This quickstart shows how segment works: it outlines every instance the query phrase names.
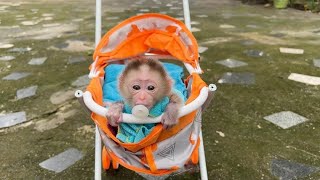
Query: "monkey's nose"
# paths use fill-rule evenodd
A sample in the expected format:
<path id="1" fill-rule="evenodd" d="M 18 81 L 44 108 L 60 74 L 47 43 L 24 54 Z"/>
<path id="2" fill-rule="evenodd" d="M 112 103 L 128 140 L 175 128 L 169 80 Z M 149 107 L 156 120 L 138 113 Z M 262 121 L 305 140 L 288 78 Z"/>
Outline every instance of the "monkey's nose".
<path id="1" fill-rule="evenodd" d="M 145 100 L 146 99 L 146 95 L 142 92 L 141 92 L 138 97 L 140 101 L 141 100 Z"/>

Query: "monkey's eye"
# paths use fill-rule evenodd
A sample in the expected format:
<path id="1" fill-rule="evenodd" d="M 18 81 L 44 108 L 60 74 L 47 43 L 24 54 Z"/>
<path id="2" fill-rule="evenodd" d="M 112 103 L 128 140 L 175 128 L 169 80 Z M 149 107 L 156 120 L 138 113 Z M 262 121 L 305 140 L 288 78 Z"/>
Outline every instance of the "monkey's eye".
<path id="1" fill-rule="evenodd" d="M 146 88 L 150 91 L 152 91 L 156 88 L 152 85 L 150 85 Z"/>
<path id="2" fill-rule="evenodd" d="M 140 90 L 140 86 L 138 85 L 133 85 L 133 87 L 131 87 L 135 90 Z"/>

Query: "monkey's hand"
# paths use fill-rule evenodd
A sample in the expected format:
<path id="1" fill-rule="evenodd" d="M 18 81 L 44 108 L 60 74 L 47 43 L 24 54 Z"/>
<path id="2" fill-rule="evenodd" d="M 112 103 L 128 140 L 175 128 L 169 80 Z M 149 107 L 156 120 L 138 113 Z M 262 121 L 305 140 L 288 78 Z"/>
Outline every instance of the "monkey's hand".
<path id="1" fill-rule="evenodd" d="M 115 103 L 108 103 L 106 104 L 110 107 L 108 107 L 108 112 L 106 116 L 108 120 L 108 123 L 112 126 L 116 127 L 118 126 L 121 121 L 122 123 L 122 114 L 124 106 L 124 103 L 122 102 L 117 102 Z"/>
<path id="2" fill-rule="evenodd" d="M 166 108 L 166 109 L 161 119 L 161 123 L 162 123 L 164 128 L 167 129 L 168 129 L 177 124 L 178 122 L 178 115 L 179 109 L 183 106 L 183 102 L 181 98 L 176 94 L 175 93 L 171 93 L 170 97 L 170 101 Z"/>

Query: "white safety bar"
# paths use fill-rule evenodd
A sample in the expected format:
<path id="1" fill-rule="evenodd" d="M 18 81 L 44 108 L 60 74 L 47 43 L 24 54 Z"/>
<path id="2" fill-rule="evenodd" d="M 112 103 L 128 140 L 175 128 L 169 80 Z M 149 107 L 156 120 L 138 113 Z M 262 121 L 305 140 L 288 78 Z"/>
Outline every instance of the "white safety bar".
<path id="1" fill-rule="evenodd" d="M 206 100 L 208 96 L 208 90 L 212 90 L 207 87 L 203 87 L 200 92 L 199 96 L 191 102 L 180 109 L 178 117 L 182 117 L 196 110 L 202 106 Z M 82 96 L 83 97 L 84 103 L 87 107 L 89 109 L 93 112 L 101 116 L 106 117 L 106 116 L 108 112 L 108 108 L 101 106 L 95 102 L 92 98 L 92 94 L 88 91 L 82 92 L 81 90 L 77 90 L 75 94 L 78 98 Z M 123 122 L 126 123 L 145 124 L 146 122 L 149 123 L 157 123 L 161 122 L 161 119 L 162 115 L 159 116 L 154 118 L 150 117 L 147 117 L 142 119 L 131 114 L 129 114 L 123 113 Z"/>
<path id="2" fill-rule="evenodd" d="M 101 155 L 102 148 L 101 137 L 99 133 L 98 127 L 96 124 L 95 131 L 95 172 L 94 179 L 97 180 L 101 180 L 102 164 L 102 153 Z M 97 47 L 101 39 L 101 25 L 102 13 L 101 15 L 102 9 L 102 4 L 101 0 L 96 0 L 96 6 L 95 25 L 95 46 Z M 92 78 L 98 74 L 99 74 L 99 72 L 90 72 L 89 77 Z M 95 71 L 95 68 L 96 67 L 92 68 Z M 95 61 L 94 65 L 96 63 Z"/>

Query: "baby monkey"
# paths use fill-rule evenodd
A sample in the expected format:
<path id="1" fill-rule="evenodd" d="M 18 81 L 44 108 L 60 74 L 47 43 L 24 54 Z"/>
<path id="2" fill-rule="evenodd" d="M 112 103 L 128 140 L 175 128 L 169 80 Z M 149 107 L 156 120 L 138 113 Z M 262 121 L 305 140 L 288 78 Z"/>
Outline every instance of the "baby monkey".
<path id="1" fill-rule="evenodd" d="M 156 60 L 150 59 L 142 59 L 137 59 L 131 60 L 127 65 L 122 73 L 119 77 L 118 86 L 120 93 L 124 99 L 125 103 L 127 103 L 132 107 L 139 105 L 143 105 L 149 110 L 158 102 L 167 97 L 169 98 L 169 102 L 166 107 L 163 115 L 161 119 L 162 126 L 166 129 L 171 127 L 178 123 L 178 113 L 179 109 L 183 106 L 183 102 L 182 98 L 173 91 L 173 80 L 169 76 L 165 70 L 162 64 Z M 108 123 L 112 126 L 118 126 L 121 121 L 122 123 L 122 114 L 124 106 L 124 102 L 117 102 L 109 104 L 109 110 L 107 115 Z"/>

